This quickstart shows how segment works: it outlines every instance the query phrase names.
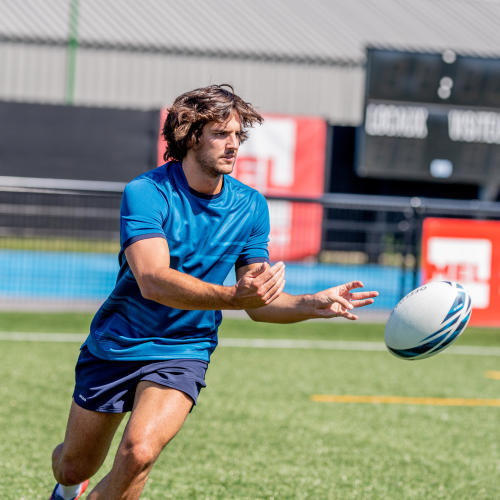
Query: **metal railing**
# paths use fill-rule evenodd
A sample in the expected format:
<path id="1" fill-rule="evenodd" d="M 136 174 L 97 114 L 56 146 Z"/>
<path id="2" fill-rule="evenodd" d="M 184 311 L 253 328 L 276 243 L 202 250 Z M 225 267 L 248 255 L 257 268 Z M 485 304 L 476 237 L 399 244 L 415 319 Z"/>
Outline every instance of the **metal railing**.
<path id="1" fill-rule="evenodd" d="M 119 248 L 119 208 L 123 185 L 115 183 L 38 179 L 0 178 L 0 304 L 47 302 L 74 303 L 84 300 L 102 301 L 112 288 L 117 270 L 116 254 Z M 306 263 L 294 263 L 290 268 L 301 280 L 315 287 L 324 286 L 323 282 L 343 280 L 345 273 L 365 276 L 364 280 L 371 282 L 390 296 L 384 307 L 390 307 L 395 301 L 419 284 L 419 270 L 422 221 L 427 216 L 500 220 L 500 203 L 471 200 L 451 200 L 409 197 L 395 197 L 329 193 L 317 198 L 281 196 L 268 196 L 268 200 L 279 200 L 293 203 L 320 204 L 323 208 L 321 251 Z"/>

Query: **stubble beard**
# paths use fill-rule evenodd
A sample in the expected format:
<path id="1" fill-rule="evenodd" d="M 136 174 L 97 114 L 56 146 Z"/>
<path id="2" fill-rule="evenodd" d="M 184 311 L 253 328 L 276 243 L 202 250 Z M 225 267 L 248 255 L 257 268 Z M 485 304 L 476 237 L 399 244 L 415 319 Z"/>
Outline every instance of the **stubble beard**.
<path id="1" fill-rule="evenodd" d="M 231 174 L 234 168 L 235 163 L 236 159 L 236 155 L 231 163 L 222 164 L 218 164 L 218 159 L 212 157 L 208 155 L 204 155 L 201 151 L 195 151 L 195 157 L 197 162 L 202 172 L 211 177 L 214 178 L 220 177 L 222 175 Z"/>

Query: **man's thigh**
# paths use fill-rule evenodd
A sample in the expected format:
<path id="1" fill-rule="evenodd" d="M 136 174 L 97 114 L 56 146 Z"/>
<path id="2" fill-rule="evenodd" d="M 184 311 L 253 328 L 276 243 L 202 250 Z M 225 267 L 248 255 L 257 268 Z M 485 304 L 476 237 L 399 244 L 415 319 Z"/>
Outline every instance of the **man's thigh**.
<path id="1" fill-rule="evenodd" d="M 75 458 L 89 465 L 94 464 L 98 467 L 104 459 L 108 451 L 114 435 L 125 413 L 109 413 L 97 412 L 85 409 L 81 407 L 72 401 L 64 442 L 62 448 L 61 458 L 66 459 Z"/>
<path id="2" fill-rule="evenodd" d="M 120 498 L 139 498 L 150 470 L 164 446 L 172 439 L 182 426 L 193 405 L 193 399 L 184 392 L 149 381 L 143 381 L 138 384 L 133 409 L 116 455 L 112 470 L 94 489 L 87 498 Z"/>
<path id="3" fill-rule="evenodd" d="M 162 449 L 179 431 L 193 406 L 193 399 L 184 392 L 149 381 L 141 381 L 137 387 L 133 410 L 123 436 L 122 445 L 129 447 L 137 445 L 149 445 L 156 455 L 160 453 Z"/>

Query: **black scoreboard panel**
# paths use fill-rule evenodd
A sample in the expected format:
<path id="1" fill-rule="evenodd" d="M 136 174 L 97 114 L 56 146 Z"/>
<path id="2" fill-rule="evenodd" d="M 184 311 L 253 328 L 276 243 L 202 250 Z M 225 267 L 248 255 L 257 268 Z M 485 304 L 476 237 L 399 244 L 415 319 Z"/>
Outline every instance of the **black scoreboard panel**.
<path id="1" fill-rule="evenodd" d="M 493 181 L 500 182 L 500 59 L 464 56 L 448 51 L 441 53 L 417 53 L 378 49 L 368 49 L 364 117 L 363 124 L 359 131 L 357 143 L 356 170 L 359 175 L 370 177 L 466 183 L 483 185 Z"/>

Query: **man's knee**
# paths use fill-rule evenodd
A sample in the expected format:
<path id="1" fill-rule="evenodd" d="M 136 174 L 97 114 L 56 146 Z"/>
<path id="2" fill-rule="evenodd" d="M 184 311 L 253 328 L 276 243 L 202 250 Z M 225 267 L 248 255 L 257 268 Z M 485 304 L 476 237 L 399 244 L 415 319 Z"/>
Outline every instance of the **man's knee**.
<path id="1" fill-rule="evenodd" d="M 156 460 L 161 450 L 157 450 L 154 446 L 147 442 L 136 442 L 127 440 L 122 443 L 118 452 L 121 460 L 123 461 L 128 472 L 134 476 L 149 470 Z"/>
<path id="2" fill-rule="evenodd" d="M 78 460 L 70 459 L 61 459 L 54 469 L 54 474 L 58 483 L 65 485 L 75 485 L 84 481 L 93 475 L 89 470 L 86 470 Z"/>
<path id="3" fill-rule="evenodd" d="M 99 466 L 88 462 L 82 457 L 74 457 L 64 454 L 62 445 L 60 445 L 53 451 L 53 470 L 56 481 L 61 484 L 66 485 L 74 485 L 82 482 L 91 477 L 98 470 Z"/>

